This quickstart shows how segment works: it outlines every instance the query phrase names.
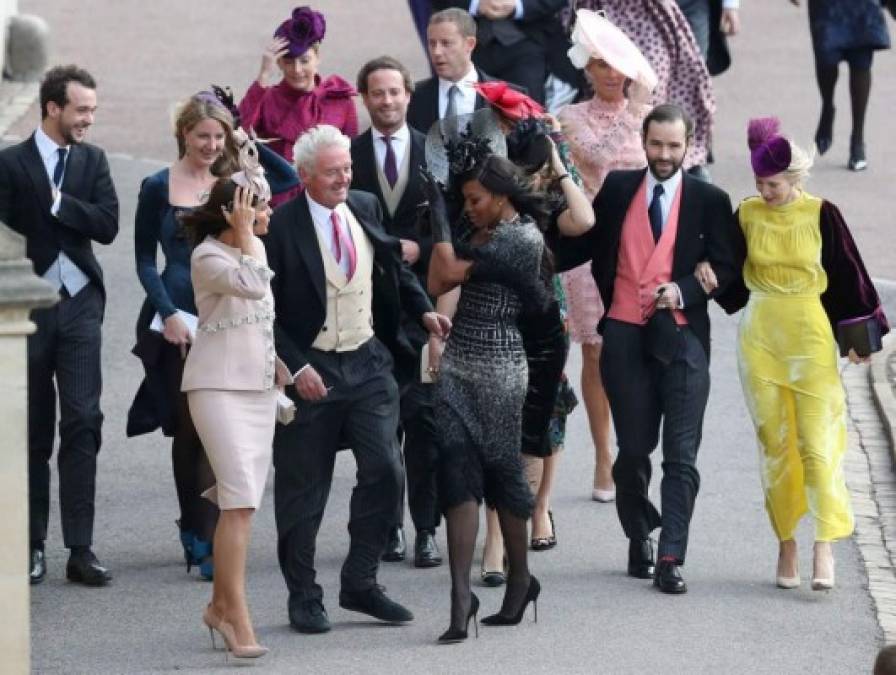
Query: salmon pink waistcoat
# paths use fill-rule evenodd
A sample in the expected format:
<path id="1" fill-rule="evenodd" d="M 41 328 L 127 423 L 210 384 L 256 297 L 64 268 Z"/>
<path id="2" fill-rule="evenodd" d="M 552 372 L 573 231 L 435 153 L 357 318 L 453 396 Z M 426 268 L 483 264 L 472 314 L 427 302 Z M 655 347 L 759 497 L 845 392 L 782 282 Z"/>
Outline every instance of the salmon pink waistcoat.
<path id="1" fill-rule="evenodd" d="M 654 300 L 653 291 L 657 285 L 671 281 L 675 243 L 677 234 L 683 181 L 679 184 L 664 228 L 658 242 L 654 242 L 648 214 L 646 197 L 647 175 L 643 180 L 628 209 L 621 234 L 612 304 L 607 317 L 620 321 L 643 326 L 654 310 Z M 673 314 L 678 325 L 686 325 L 687 321 L 682 311 L 674 310 Z"/>

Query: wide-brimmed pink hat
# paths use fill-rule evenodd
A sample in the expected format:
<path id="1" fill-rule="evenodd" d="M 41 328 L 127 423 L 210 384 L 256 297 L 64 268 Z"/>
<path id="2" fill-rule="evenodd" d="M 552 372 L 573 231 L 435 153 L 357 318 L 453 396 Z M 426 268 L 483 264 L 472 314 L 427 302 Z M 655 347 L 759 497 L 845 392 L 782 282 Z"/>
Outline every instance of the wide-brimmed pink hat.
<path id="1" fill-rule="evenodd" d="M 578 68 L 583 69 L 592 58 L 605 60 L 612 68 L 651 91 L 656 87 L 658 80 L 657 76 L 647 60 L 631 39 L 621 30 L 600 13 L 591 10 L 579 9 L 576 13 L 576 21 L 571 37 L 573 45 L 568 52 L 569 60 Z"/>

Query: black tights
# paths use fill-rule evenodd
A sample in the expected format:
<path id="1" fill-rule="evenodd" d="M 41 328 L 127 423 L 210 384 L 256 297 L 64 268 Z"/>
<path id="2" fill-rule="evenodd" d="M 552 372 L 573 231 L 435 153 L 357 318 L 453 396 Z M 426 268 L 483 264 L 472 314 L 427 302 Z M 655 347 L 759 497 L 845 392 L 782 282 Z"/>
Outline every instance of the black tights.
<path id="1" fill-rule="evenodd" d="M 851 141 L 854 145 L 864 142 L 864 124 L 871 86 L 871 70 L 849 65 L 849 83 L 852 117 L 852 126 Z M 826 135 L 829 139 L 832 135 L 834 111 L 834 94 L 839 72 L 839 65 L 816 64 L 816 76 L 822 100 L 822 111 L 818 135 Z"/>
<path id="2" fill-rule="evenodd" d="M 452 583 L 451 600 L 451 627 L 464 631 L 471 602 L 471 586 L 470 577 L 479 523 L 479 505 L 472 499 L 446 510 L 445 515 L 448 544 L 449 564 Z M 500 613 L 506 616 L 513 616 L 518 612 L 527 594 L 530 578 L 527 560 L 528 545 L 527 520 L 498 507 L 498 514 L 508 559 L 508 574 L 505 594 Z"/>
<path id="3" fill-rule="evenodd" d="M 166 350 L 165 365 L 169 392 L 176 402 L 175 410 L 176 424 L 172 445 L 172 465 L 180 512 L 179 524 L 182 531 L 193 531 L 200 539 L 211 542 L 219 514 L 218 509 L 213 503 L 201 496 L 203 491 L 213 486 L 216 480 L 199 437 L 192 422 L 185 393 L 179 392 L 183 371 L 183 361 L 177 348 L 172 346 Z"/>

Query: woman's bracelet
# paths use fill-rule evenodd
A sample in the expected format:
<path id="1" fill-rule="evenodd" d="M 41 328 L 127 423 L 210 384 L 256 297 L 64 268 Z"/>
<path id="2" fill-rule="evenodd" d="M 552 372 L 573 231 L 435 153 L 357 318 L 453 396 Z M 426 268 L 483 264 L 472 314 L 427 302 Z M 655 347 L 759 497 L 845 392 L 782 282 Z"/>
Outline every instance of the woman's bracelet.
<path id="1" fill-rule="evenodd" d="M 570 173 L 564 173 L 560 175 L 555 179 L 559 182 L 565 179 L 571 178 L 569 174 Z"/>

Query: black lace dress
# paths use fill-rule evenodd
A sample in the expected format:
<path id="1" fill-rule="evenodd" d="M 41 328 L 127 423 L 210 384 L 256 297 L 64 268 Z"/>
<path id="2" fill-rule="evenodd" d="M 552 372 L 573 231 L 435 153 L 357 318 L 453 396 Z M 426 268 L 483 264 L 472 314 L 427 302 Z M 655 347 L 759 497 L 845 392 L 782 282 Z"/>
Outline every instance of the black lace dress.
<path id="1" fill-rule="evenodd" d="M 484 498 L 489 506 L 505 508 L 519 517 L 529 518 L 534 501 L 524 475 L 520 452 L 523 403 L 526 397 L 529 373 L 523 342 L 517 323 L 523 310 L 544 311 L 552 299 L 551 291 L 542 279 L 540 272 L 544 240 L 533 220 L 522 217 L 512 221 L 499 223 L 488 242 L 476 248 L 456 242 L 457 254 L 476 261 L 470 279 L 463 285 L 451 332 L 442 358 L 440 375 L 435 388 L 439 453 L 439 491 L 442 508 L 446 510 L 472 498 L 479 502 Z"/>

